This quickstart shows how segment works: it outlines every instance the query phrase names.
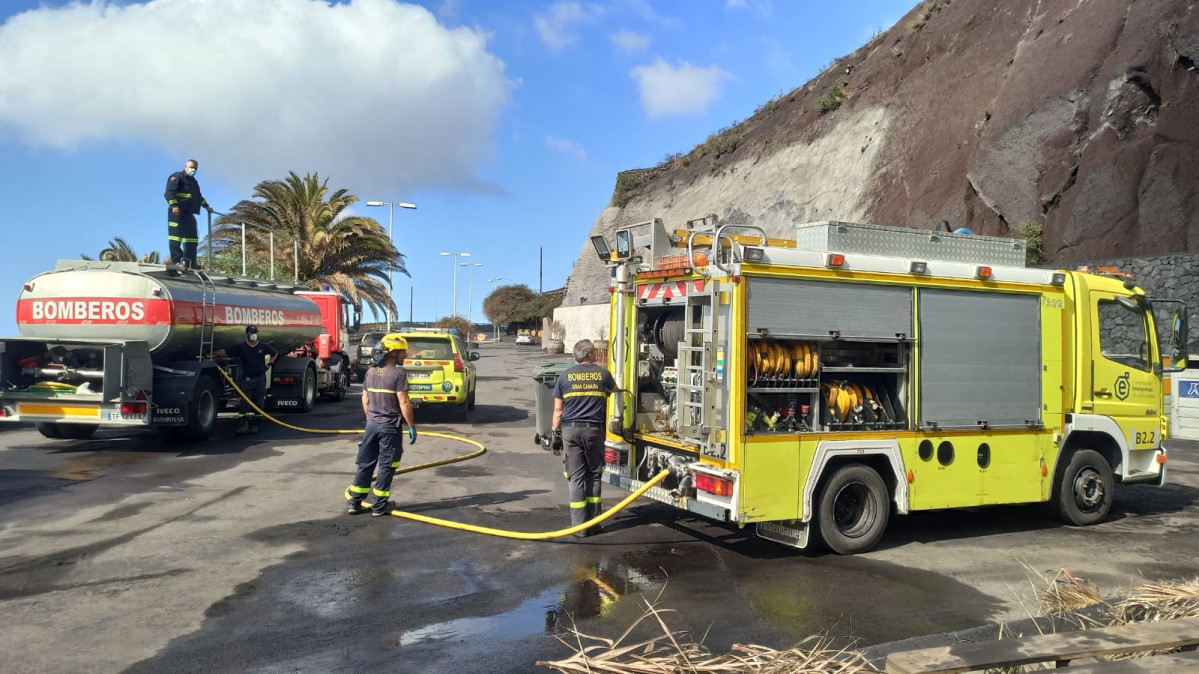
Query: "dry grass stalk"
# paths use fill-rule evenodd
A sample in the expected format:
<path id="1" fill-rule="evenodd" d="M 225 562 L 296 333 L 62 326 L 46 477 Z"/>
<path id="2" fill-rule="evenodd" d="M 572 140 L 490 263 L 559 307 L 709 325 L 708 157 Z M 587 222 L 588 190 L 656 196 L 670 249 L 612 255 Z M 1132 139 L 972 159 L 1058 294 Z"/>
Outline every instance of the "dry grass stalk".
<path id="1" fill-rule="evenodd" d="M 646 611 L 615 640 L 585 635 L 572 624 L 566 637 L 558 637 L 559 641 L 575 651 L 574 655 L 564 660 L 550 662 L 540 661 L 536 665 L 571 674 L 671 674 L 685 672 L 695 674 L 817 674 L 830 673 L 845 674 L 878 673 L 860 654 L 843 649 L 837 650 L 829 649 L 829 639 L 812 637 L 787 650 L 781 651 L 758 645 L 734 645 L 730 654 L 713 656 L 703 645 L 692 640 L 686 632 L 671 630 L 663 616 L 674 611 L 659 608 L 656 601 L 646 601 Z M 626 643 L 641 624 L 656 624 L 662 633 L 651 638 L 633 643 Z"/>

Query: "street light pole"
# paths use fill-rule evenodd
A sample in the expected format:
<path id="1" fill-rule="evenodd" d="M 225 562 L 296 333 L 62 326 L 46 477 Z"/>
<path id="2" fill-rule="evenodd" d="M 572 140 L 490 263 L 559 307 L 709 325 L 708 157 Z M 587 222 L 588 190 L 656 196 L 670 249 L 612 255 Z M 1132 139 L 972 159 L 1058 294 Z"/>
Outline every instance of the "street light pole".
<path id="1" fill-rule="evenodd" d="M 402 208 L 411 209 L 417 209 L 416 204 L 405 202 L 393 202 L 369 201 L 365 204 L 369 207 L 376 207 L 387 206 L 389 209 L 389 225 L 388 229 L 389 241 L 394 247 L 393 228 L 393 221 L 394 207 L 398 206 Z M 390 306 L 387 311 L 387 332 L 391 332 L 394 309 L 393 286 L 393 262 L 389 259 L 388 272 L 388 286 Z"/>
<path id="2" fill-rule="evenodd" d="M 472 255 L 468 252 L 441 252 L 441 256 L 451 256 L 453 265 L 453 308 L 451 314 L 453 317 L 457 317 L 456 292 L 456 277 L 457 269 L 459 264 L 458 259 L 460 257 L 469 257 Z"/>
<path id="3" fill-rule="evenodd" d="M 468 277 L 468 324 L 473 325 L 473 268 L 485 266 L 481 263 L 470 264 L 466 263 L 461 263 L 460 266 L 467 267 L 469 272 Z"/>

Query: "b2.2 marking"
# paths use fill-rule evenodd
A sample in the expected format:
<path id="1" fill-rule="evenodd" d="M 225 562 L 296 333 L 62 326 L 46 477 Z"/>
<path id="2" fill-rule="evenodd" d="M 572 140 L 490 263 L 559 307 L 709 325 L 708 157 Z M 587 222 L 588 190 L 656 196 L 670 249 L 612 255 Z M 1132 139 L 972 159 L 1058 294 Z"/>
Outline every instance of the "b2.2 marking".
<path id="1" fill-rule="evenodd" d="M 1138 446 L 1155 444 L 1156 435 L 1155 431 L 1142 432 L 1138 431 L 1135 436 L 1135 444 Z"/>

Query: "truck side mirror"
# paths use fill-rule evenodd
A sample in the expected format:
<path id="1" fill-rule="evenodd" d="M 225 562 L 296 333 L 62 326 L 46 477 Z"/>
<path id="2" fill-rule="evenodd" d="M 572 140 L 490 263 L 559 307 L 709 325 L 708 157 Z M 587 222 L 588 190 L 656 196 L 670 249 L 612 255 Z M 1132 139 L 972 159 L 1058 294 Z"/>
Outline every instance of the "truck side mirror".
<path id="1" fill-rule="evenodd" d="M 480 352 L 476 351 L 468 351 L 468 360 L 475 361 L 479 360 L 481 356 Z"/>
<path id="2" fill-rule="evenodd" d="M 1187 369 L 1188 351 L 1188 321 L 1185 306 L 1179 306 L 1174 310 L 1171 326 L 1170 348 L 1171 360 L 1171 368 L 1176 371 L 1181 371 Z"/>

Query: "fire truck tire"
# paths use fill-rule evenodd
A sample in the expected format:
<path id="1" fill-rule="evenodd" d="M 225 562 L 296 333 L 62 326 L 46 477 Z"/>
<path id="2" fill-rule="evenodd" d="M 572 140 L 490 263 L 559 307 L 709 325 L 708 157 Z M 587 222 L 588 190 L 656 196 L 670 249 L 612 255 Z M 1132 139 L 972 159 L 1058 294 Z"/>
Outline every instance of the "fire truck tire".
<path id="1" fill-rule="evenodd" d="M 332 392 L 329 396 L 330 400 L 336 402 L 340 402 L 346 398 L 347 390 L 349 386 L 348 375 L 344 373 L 338 373 L 336 383 Z"/>
<path id="2" fill-rule="evenodd" d="M 316 377 L 313 369 L 311 366 L 304 369 L 299 411 L 303 413 L 307 413 L 311 411 L 315 405 L 316 397 Z"/>
<path id="3" fill-rule="evenodd" d="M 1059 517 L 1067 524 L 1081 526 L 1096 524 L 1106 519 L 1114 499 L 1114 480 L 1111 467 L 1105 458 L 1095 450 L 1081 449 L 1073 453 L 1055 489 Z"/>
<path id="4" fill-rule="evenodd" d="M 885 532 L 890 514 L 890 502 L 887 488 L 883 480 L 875 470 L 862 464 L 849 464 L 838 468 L 823 488 L 817 510 L 819 529 L 826 544 L 837 554 L 853 554 L 866 552 L 875 547 Z"/>
<path id="5" fill-rule="evenodd" d="M 199 376 L 192 397 L 186 408 L 187 414 L 187 423 L 181 426 L 169 427 L 164 427 L 164 431 L 170 429 L 168 437 L 188 442 L 195 442 L 207 439 L 215 427 L 218 413 L 222 406 L 219 400 L 219 388 L 210 376 Z"/>

